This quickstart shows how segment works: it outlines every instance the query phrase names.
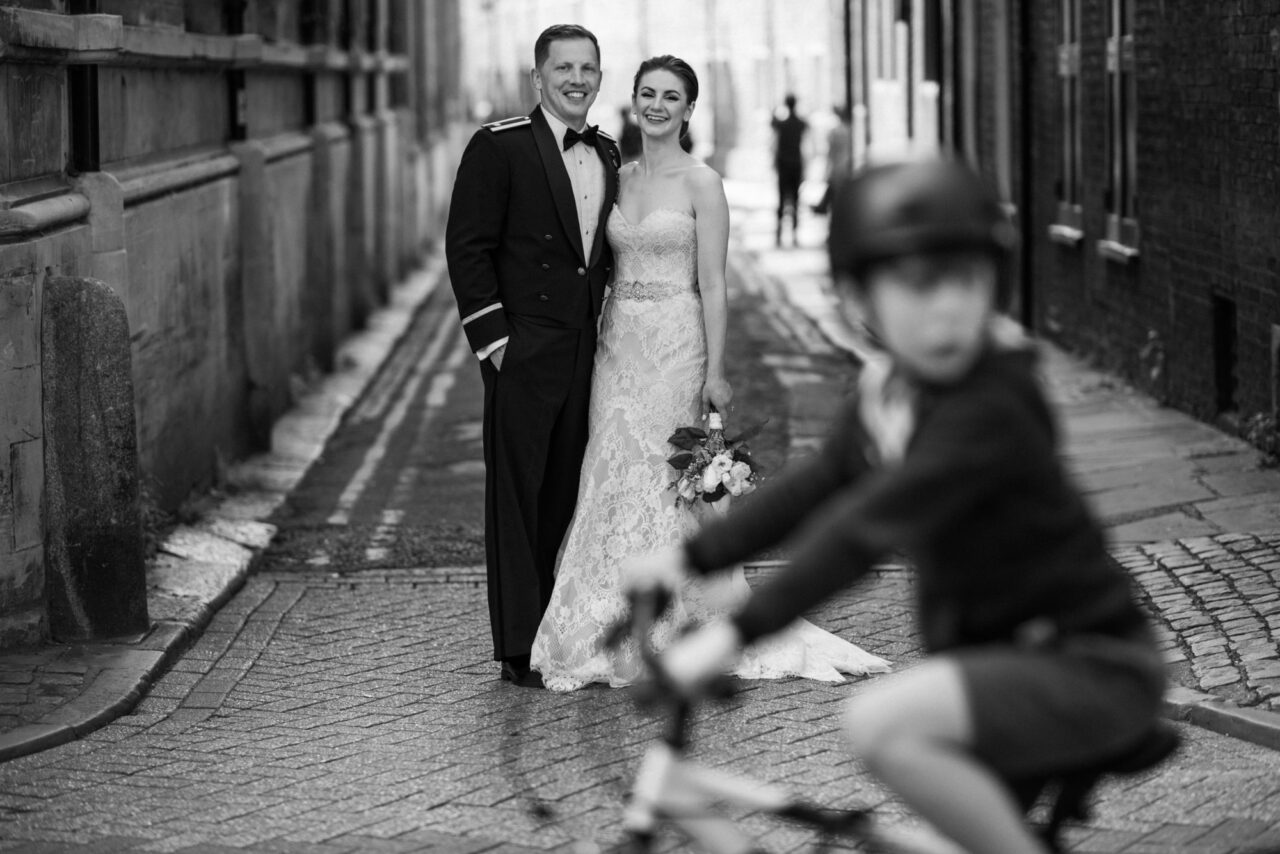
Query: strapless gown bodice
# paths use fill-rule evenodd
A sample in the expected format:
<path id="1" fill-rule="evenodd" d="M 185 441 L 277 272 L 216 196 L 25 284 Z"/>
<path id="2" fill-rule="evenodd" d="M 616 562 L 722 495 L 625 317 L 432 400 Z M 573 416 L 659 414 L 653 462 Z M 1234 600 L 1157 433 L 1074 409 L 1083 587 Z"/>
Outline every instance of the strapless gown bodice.
<path id="1" fill-rule="evenodd" d="M 656 208 L 634 224 L 628 221 L 616 204 L 606 224 L 606 234 L 615 254 L 616 273 L 612 286 L 612 294 L 623 299 L 655 300 L 695 292 L 697 277 L 696 221 L 689 213 L 667 208 Z"/>

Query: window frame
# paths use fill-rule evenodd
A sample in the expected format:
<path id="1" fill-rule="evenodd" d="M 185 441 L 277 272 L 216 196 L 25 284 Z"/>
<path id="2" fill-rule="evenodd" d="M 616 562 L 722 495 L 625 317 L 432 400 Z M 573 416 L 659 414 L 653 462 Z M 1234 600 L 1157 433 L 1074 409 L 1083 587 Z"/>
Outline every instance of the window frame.
<path id="1" fill-rule="evenodd" d="M 1051 238 L 1057 242 L 1073 246 L 1078 245 L 1083 238 L 1083 121 L 1081 71 L 1082 0 L 1059 0 L 1059 42 L 1057 46 L 1056 71 L 1059 81 L 1061 103 L 1059 153 L 1060 162 L 1056 189 L 1057 207 L 1055 220 L 1049 229 Z"/>
<path id="2" fill-rule="evenodd" d="M 1137 170 L 1137 95 L 1134 35 L 1134 0 L 1108 0 L 1108 33 L 1106 53 L 1108 135 L 1107 151 L 1108 181 L 1106 197 L 1106 235 L 1098 244 L 1100 255 L 1127 264 L 1138 257 L 1140 232 L 1138 219 Z"/>

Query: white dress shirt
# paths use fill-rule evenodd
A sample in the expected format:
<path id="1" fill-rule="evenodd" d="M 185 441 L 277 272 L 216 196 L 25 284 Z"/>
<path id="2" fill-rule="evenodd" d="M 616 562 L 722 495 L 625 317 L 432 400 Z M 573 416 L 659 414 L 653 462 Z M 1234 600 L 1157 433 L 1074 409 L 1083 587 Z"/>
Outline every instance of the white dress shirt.
<path id="1" fill-rule="evenodd" d="M 604 166 L 595 148 L 580 142 L 566 150 L 562 150 L 562 157 L 573 189 L 581 233 L 584 258 L 589 260 L 596 234 L 605 185 Z M 543 113 L 556 141 L 557 149 L 563 149 L 563 141 L 567 126 L 544 109 Z"/>

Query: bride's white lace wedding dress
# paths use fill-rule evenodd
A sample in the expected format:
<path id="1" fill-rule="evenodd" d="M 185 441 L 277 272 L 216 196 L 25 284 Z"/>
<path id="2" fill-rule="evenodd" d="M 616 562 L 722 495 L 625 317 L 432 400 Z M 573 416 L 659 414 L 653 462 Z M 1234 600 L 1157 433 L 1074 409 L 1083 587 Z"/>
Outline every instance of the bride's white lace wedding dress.
<path id="1" fill-rule="evenodd" d="M 554 691 L 573 690 L 597 681 L 616 686 L 628 685 L 641 674 L 635 643 L 611 653 L 598 648 L 605 631 L 624 611 L 619 572 L 624 559 L 675 544 L 697 529 L 700 520 L 693 510 L 676 506 L 666 459 L 674 451 L 665 441 L 677 426 L 698 424 L 706 362 L 702 306 L 696 289 L 697 253 L 695 224 L 692 215 L 671 209 L 656 209 L 639 222 L 629 223 L 616 205 L 608 218 L 606 234 L 614 250 L 617 273 L 603 316 L 594 368 L 588 444 L 583 462 L 577 508 L 558 563 L 554 590 L 532 647 L 531 667 L 541 672 L 545 686 Z M 771 678 L 793 675 L 829 681 L 842 680 L 841 672 L 855 674 L 888 670 L 888 662 L 801 620 L 791 629 L 748 649 L 734 673 L 747 678 Z M 658 630 L 661 647 L 675 626 L 725 613 L 750 592 L 740 568 L 712 579 L 690 580 L 679 593 L 670 619 Z M 699 501 L 698 512 L 716 512 Z"/>

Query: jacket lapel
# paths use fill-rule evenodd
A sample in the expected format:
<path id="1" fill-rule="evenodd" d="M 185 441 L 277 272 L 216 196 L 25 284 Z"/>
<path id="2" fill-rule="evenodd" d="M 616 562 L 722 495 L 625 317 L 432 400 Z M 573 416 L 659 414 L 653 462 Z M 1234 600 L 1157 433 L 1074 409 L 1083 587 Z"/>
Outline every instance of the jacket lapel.
<path id="1" fill-rule="evenodd" d="M 553 200 L 564 228 L 579 250 L 579 256 L 585 260 L 586 254 L 582 247 L 581 232 L 572 188 L 561 152 L 561 147 L 555 138 L 539 106 L 530 115 L 533 133 L 550 187 Z"/>
<path id="2" fill-rule="evenodd" d="M 604 167 L 605 183 L 605 191 L 602 201 L 588 266 L 593 266 L 599 259 L 603 249 L 606 237 L 606 224 L 618 193 L 618 170 L 620 158 L 603 138 L 597 138 L 596 149 Z"/>

